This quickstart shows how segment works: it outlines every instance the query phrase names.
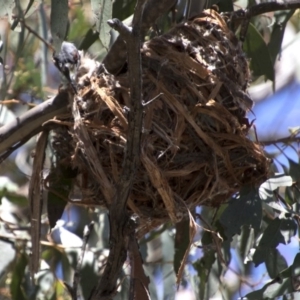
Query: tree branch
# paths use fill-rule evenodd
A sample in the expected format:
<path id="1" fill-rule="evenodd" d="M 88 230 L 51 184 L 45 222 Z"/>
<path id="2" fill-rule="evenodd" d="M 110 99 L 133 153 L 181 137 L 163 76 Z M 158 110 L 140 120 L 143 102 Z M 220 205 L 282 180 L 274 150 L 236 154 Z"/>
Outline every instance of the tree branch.
<path id="1" fill-rule="evenodd" d="M 40 104 L 26 112 L 22 116 L 18 117 L 13 121 L 5 125 L 0 128 L 0 162 L 7 156 L 6 154 L 11 152 L 16 149 L 15 144 L 18 148 L 32 137 L 44 129 L 43 124 L 47 121 L 58 115 L 62 114 L 67 113 L 67 107 L 69 103 L 69 95 L 67 91 L 63 91 L 54 97 Z"/>
<path id="2" fill-rule="evenodd" d="M 92 299 L 112 299 L 115 293 L 117 280 L 120 275 L 122 267 L 126 259 L 129 240 L 129 237 L 134 234 L 135 228 L 134 222 L 130 222 L 130 219 L 126 209 L 127 202 L 131 189 L 136 170 L 140 162 L 140 147 L 142 123 L 143 112 L 142 97 L 142 81 L 141 56 L 140 52 L 142 36 L 141 35 L 141 22 L 144 4 L 144 0 L 138 0 L 134 13 L 132 30 L 125 26 L 119 21 L 115 19 L 110 22 L 126 42 L 128 55 L 128 66 L 130 82 L 130 88 L 131 104 L 128 119 L 128 127 L 127 143 L 124 156 L 123 169 L 116 187 L 116 195 L 115 195 L 109 211 L 110 227 L 110 251 L 105 268 L 104 272 L 93 294 Z"/>

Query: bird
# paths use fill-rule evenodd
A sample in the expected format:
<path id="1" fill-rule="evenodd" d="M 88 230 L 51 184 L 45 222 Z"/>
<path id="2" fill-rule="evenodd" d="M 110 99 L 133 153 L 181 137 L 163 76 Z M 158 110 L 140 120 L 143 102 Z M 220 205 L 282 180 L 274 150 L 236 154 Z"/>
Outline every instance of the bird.
<path id="1" fill-rule="evenodd" d="M 70 83 L 75 93 L 77 94 L 77 89 L 76 78 L 77 74 L 81 61 L 81 55 L 82 57 L 81 51 L 79 51 L 73 43 L 68 42 L 64 41 L 65 42 L 62 42 L 61 48 L 59 52 L 54 51 L 53 56 L 54 65 L 58 68 L 58 69 L 66 78 Z"/>

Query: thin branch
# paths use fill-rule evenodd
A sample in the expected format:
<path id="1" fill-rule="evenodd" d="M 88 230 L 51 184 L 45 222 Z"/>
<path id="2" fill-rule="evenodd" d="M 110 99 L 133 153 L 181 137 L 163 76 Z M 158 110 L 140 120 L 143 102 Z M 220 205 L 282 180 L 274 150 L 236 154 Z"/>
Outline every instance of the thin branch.
<path id="1" fill-rule="evenodd" d="M 247 9 L 241 9 L 236 11 L 231 14 L 231 21 L 235 21 L 242 20 L 241 28 L 240 33 L 240 40 L 243 42 L 245 39 L 248 28 L 250 21 L 251 18 L 256 16 L 270 12 L 285 10 L 289 10 L 296 9 L 300 8 L 300 1 L 298 0 L 294 0 L 296 1 L 282 2 L 283 3 L 274 2 L 260 3 L 256 5 L 254 5 Z"/>
<path id="2" fill-rule="evenodd" d="M 47 41 L 42 37 L 34 30 L 29 26 L 26 23 L 23 19 L 17 18 L 16 18 L 27 30 L 41 41 L 47 46 L 50 50 L 55 51 L 54 47 Z"/>
<path id="3" fill-rule="evenodd" d="M 288 145 L 292 143 L 300 143 L 300 137 L 292 135 L 293 136 L 290 136 L 278 139 L 265 141 L 259 141 L 259 144 L 266 146 L 271 145 L 283 143 L 282 144 Z"/>

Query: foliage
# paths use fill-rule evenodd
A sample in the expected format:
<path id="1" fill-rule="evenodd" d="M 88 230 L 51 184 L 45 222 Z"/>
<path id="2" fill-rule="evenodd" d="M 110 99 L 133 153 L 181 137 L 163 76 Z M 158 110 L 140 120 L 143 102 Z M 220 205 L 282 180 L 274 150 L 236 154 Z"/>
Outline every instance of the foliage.
<path id="1" fill-rule="evenodd" d="M 167 223 L 144 236 L 139 242 L 140 251 L 144 261 L 144 269 L 150 280 L 149 291 L 152 299 L 175 299 L 176 279 L 187 250 L 189 252 L 179 284 L 178 299 L 186 290 L 199 299 L 211 299 L 217 295 L 225 299 L 272 299 L 279 297 L 286 298 L 299 290 L 299 253 L 292 258 L 289 249 L 299 247 L 300 162 L 288 158 L 288 166 L 277 162 L 275 157 L 270 178 L 259 187 L 246 186 L 218 208 L 197 207 L 193 213 L 197 230 L 195 237 L 190 235 L 191 220 L 184 220 L 175 225 Z M 32 165 L 31 152 L 35 141 L 31 141 L 20 148 L 1 165 L 0 190 L 0 249 L 8 259 L 0 259 L 0 299 L 71 299 L 69 291 L 79 267 L 81 299 L 87 299 L 102 273 L 106 262 L 109 249 L 109 221 L 106 211 L 99 208 L 89 208 L 66 202 L 72 189 L 71 179 L 76 176 L 75 170 L 67 170 L 58 178 L 52 178 L 55 159 L 52 147 L 48 146 L 46 164 L 50 170 L 47 184 L 56 186 L 55 190 L 46 191 L 48 202 L 43 209 L 41 229 L 41 257 L 40 270 L 32 280 L 29 273 L 31 219 L 27 201 L 28 177 L 27 171 Z M 122 20 L 132 17 L 136 1 L 118 0 L 114 2 L 108 0 L 82 1 L 82 7 L 74 1 L 54 1 L 44 3 L 40 1 L 16 1 L 16 8 L 13 1 L 0 0 L 0 17 L 7 17 L 0 41 L 0 72 L 1 100 L 5 99 L 7 106 L 2 108 L 2 113 L 18 115 L 25 109 L 19 103 L 37 104 L 47 94 L 55 94 L 60 78 L 51 61 L 49 25 L 55 47 L 67 39 L 76 42 L 80 49 L 88 50 L 93 57 L 103 57 L 116 37 L 110 35 L 106 20 L 116 17 Z M 262 27 L 260 21 L 267 16 L 256 16 L 251 20 L 243 46 L 250 63 L 254 79 L 261 77 L 273 81 L 275 77 L 275 64 L 280 54 L 284 30 L 290 18 L 300 15 L 294 8 L 269 15 L 270 25 Z M 187 1 L 180 0 L 176 8 L 160 18 L 157 23 L 147 34 L 147 39 L 162 31 L 166 31 L 176 20 L 183 20 Z M 130 286 L 130 265 L 126 262 L 119 277 L 117 299 L 127 299 Z M 220 10 L 228 12 L 234 8 L 234 1 L 207 1 L 210 5 L 218 4 Z M 295 129 L 282 144 L 290 144 L 299 140 L 299 130 Z M 86 249 L 84 227 L 94 221 L 94 228 L 89 237 Z M 254 1 L 245 1 L 245 8 Z M 235 32 L 238 37 L 240 30 L 239 25 Z M 21 99 L 17 105 L 13 99 Z M 16 14 L 20 19 L 13 18 Z"/>

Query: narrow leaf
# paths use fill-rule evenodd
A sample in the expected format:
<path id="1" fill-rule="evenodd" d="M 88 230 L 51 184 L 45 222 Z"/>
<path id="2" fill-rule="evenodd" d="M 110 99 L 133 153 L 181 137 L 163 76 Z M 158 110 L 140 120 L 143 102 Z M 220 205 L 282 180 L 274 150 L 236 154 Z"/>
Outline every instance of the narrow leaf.
<path id="1" fill-rule="evenodd" d="M 49 132 L 44 130 L 39 136 L 37 141 L 35 155 L 32 170 L 32 174 L 29 185 L 29 199 L 30 207 L 31 229 L 32 255 L 30 261 L 30 269 L 32 278 L 36 272 L 37 273 L 39 267 L 40 249 L 40 241 L 41 221 L 43 198 L 41 195 L 42 187 L 41 189 L 42 181 L 42 175 L 48 136 Z"/>
<path id="2" fill-rule="evenodd" d="M 293 183 L 292 177 L 291 176 L 287 176 L 283 174 L 276 174 L 274 177 L 269 179 L 262 184 L 259 189 L 259 195 L 262 200 L 265 200 L 269 198 L 273 195 L 272 191 L 276 190 L 277 188 L 287 186 L 291 186 Z"/>
<path id="3" fill-rule="evenodd" d="M 48 217 L 50 225 L 50 228 L 53 228 L 56 224 L 56 220 L 60 219 L 66 205 L 69 194 L 71 190 L 74 177 L 77 175 L 76 170 L 69 169 L 58 166 L 57 168 L 53 168 L 48 176 L 46 180 L 48 189 L 47 207 L 48 211 Z"/>
<path id="4" fill-rule="evenodd" d="M 28 259 L 24 253 L 22 253 L 17 261 L 12 274 L 11 282 L 10 287 L 12 298 L 12 300 L 27 300 L 27 297 L 26 297 L 22 288 L 22 282 L 24 278 L 25 270 L 26 267 L 28 263 Z"/>
<path id="5" fill-rule="evenodd" d="M 61 47 L 61 43 L 65 40 L 67 32 L 68 22 L 68 0 L 51 0 L 51 6 L 50 25 L 54 48 L 58 51 Z"/>
<path id="6" fill-rule="evenodd" d="M 99 36 L 100 40 L 104 47 L 108 50 L 110 39 L 110 35 L 109 33 L 111 29 L 107 22 L 112 16 L 112 0 L 91 0 L 91 5 L 93 13 L 96 23 L 96 29 L 99 33 Z"/>
<path id="7" fill-rule="evenodd" d="M 298 253 L 295 258 L 293 264 L 288 268 L 284 270 L 273 280 L 269 282 L 261 289 L 250 293 L 243 298 L 249 300 L 266 299 L 274 299 L 277 297 L 288 294 L 288 293 L 292 293 L 300 289 L 298 284 L 300 277 L 300 253 Z"/>
<path id="8" fill-rule="evenodd" d="M 253 261 L 256 266 L 262 263 L 267 261 L 269 253 L 273 251 L 280 244 L 278 243 L 286 244 L 290 242 L 290 238 L 296 234 L 297 227 L 294 221 L 290 218 L 282 219 L 277 218 L 272 220 L 266 229 L 253 256 Z"/>
<path id="9" fill-rule="evenodd" d="M 289 165 L 289 172 L 288 172 L 292 177 L 295 181 L 300 181 L 300 164 L 293 161 L 294 160 L 288 159 Z"/>
<path id="10" fill-rule="evenodd" d="M 86 34 L 85 34 L 84 38 L 79 47 L 80 50 L 84 50 L 86 51 L 98 38 L 98 33 L 94 31 L 91 29 L 90 28 Z"/>
<path id="11" fill-rule="evenodd" d="M 259 231 L 262 215 L 262 210 L 261 203 L 256 190 L 252 189 L 248 190 L 245 189 L 241 191 L 240 197 L 231 201 L 228 206 L 220 217 L 220 221 L 224 228 L 225 234 L 227 238 L 231 239 L 235 234 L 239 234 L 241 226 L 246 225 L 250 225 L 255 231 Z"/>
<path id="12" fill-rule="evenodd" d="M 274 70 L 269 51 L 267 46 L 262 36 L 256 29 L 252 23 L 250 23 L 249 26 L 244 44 L 244 50 L 247 54 L 251 61 L 250 65 L 254 76 L 259 76 L 264 75 L 267 79 L 274 80 Z"/>
<path id="13" fill-rule="evenodd" d="M 276 278 L 280 272 L 288 267 L 287 263 L 283 256 L 281 255 L 277 249 L 270 249 L 269 251 L 265 252 L 266 257 L 265 262 L 268 273 L 271 278 Z"/>
<path id="14" fill-rule="evenodd" d="M 189 236 L 187 233 L 189 230 L 189 220 L 187 219 L 183 219 L 183 220 L 177 223 L 176 224 L 175 246 L 174 265 L 174 270 L 177 275 L 183 258 L 187 249 L 188 249 L 189 243 L 190 243 Z"/>
<path id="15" fill-rule="evenodd" d="M 12 16 L 13 10 L 15 6 L 15 1 L 13 0 L 0 0 L 0 18 L 7 17 L 8 17 L 8 20 L 11 24 L 12 18 Z"/>
<path id="16" fill-rule="evenodd" d="M 203 257 L 199 260 L 194 263 L 193 266 L 197 272 L 198 273 L 198 277 L 200 281 L 199 292 L 200 290 L 199 299 L 207 299 L 206 294 L 207 296 L 207 292 L 208 286 L 207 284 L 210 272 L 212 272 L 212 268 L 216 260 L 216 252 L 212 250 L 207 250 L 209 251 L 205 251 L 205 253 Z"/>
<path id="17" fill-rule="evenodd" d="M 274 23 L 270 41 L 268 45 L 268 47 L 272 63 L 274 64 L 276 60 L 277 56 L 281 50 L 281 47 L 286 25 L 289 20 L 293 14 L 294 14 L 295 10 L 287 10 L 285 11 L 278 11 L 274 13 L 275 23 Z"/>
<path id="18" fill-rule="evenodd" d="M 42 2 L 41 0 L 30 0 L 24 13 L 24 16 L 28 17 L 38 9 L 38 8 Z"/>
<path id="19" fill-rule="evenodd" d="M 135 236 L 131 236 L 129 240 L 128 251 L 129 249 L 129 257 L 131 268 L 131 274 L 130 278 L 131 282 L 131 292 L 133 295 L 134 299 L 150 299 L 149 288 L 150 281 L 148 276 L 146 276 L 143 267 L 143 260 L 140 253 L 138 244 L 136 240 Z"/>

